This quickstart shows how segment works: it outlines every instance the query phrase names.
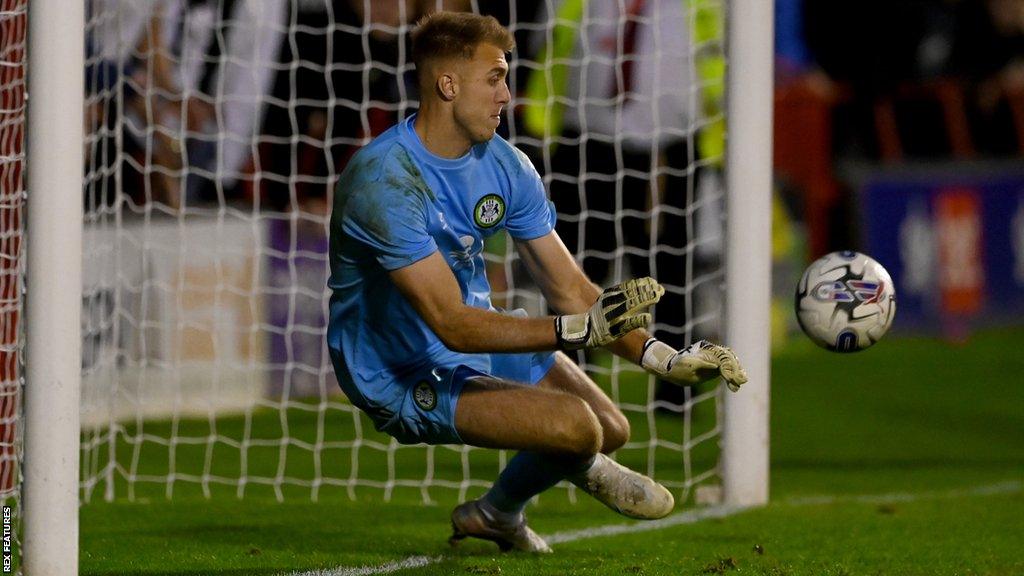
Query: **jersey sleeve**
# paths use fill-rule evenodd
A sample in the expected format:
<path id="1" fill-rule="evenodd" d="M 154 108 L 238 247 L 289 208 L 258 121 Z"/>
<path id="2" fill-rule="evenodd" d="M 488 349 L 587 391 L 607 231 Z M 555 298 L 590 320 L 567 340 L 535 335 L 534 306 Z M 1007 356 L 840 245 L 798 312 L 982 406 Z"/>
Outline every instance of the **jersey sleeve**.
<path id="1" fill-rule="evenodd" d="M 345 183 L 354 188 L 347 191 L 349 198 L 345 205 L 342 229 L 346 234 L 368 246 L 381 266 L 389 271 L 404 267 L 424 258 L 437 250 L 437 245 L 428 231 L 427 204 L 422 192 L 414 189 L 405 189 L 402 184 L 384 174 L 377 178 Z"/>
<path id="2" fill-rule="evenodd" d="M 556 215 L 553 203 L 548 200 L 541 177 L 527 157 L 521 152 L 516 150 L 517 159 L 522 167 L 518 178 L 514 180 L 511 194 L 509 215 L 506 222 L 506 228 L 510 236 L 517 240 L 531 240 L 544 236 L 554 230 Z"/>

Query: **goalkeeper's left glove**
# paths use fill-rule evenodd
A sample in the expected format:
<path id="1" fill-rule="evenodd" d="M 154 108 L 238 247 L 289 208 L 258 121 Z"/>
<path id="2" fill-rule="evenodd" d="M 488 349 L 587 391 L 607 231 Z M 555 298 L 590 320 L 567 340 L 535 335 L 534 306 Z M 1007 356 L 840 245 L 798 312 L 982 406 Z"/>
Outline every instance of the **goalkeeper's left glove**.
<path id="1" fill-rule="evenodd" d="M 677 351 L 668 345 L 654 338 L 650 338 L 644 345 L 641 363 L 643 368 L 667 381 L 680 385 L 692 385 L 701 383 L 719 376 L 723 378 L 731 391 L 736 392 L 747 380 L 747 376 L 736 355 L 731 349 L 703 340 L 694 343 L 682 350 Z"/>

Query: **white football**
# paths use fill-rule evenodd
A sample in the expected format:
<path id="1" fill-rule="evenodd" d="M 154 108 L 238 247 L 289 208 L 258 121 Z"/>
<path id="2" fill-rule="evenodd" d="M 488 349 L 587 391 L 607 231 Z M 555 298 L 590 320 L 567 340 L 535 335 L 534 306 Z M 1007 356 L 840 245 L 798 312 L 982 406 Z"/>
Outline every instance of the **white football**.
<path id="1" fill-rule="evenodd" d="M 832 252 L 814 262 L 805 271 L 796 290 L 796 310 L 799 323 L 806 335 L 818 345 L 835 352 L 855 352 L 868 348 L 881 339 L 891 326 L 896 310 L 895 289 L 890 276 L 883 266 L 869 256 L 853 251 Z"/>

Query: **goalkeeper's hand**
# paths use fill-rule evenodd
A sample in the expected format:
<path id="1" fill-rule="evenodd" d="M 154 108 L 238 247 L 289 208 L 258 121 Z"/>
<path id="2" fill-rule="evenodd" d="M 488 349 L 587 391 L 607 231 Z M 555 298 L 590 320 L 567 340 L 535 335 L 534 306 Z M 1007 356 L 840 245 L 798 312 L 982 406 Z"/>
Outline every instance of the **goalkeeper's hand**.
<path id="1" fill-rule="evenodd" d="M 555 329 L 559 344 L 562 349 L 569 350 L 598 347 L 609 344 L 635 329 L 647 326 L 651 320 L 651 315 L 646 311 L 657 302 L 664 292 L 664 288 L 650 277 L 630 280 L 606 289 L 586 313 L 555 317 Z"/>
<path id="2" fill-rule="evenodd" d="M 641 363 L 643 368 L 667 381 L 680 385 L 694 385 L 721 376 L 731 391 L 736 392 L 747 380 L 747 376 L 736 355 L 731 349 L 703 340 L 694 343 L 685 349 L 677 351 L 668 345 L 652 337 L 644 345 Z"/>

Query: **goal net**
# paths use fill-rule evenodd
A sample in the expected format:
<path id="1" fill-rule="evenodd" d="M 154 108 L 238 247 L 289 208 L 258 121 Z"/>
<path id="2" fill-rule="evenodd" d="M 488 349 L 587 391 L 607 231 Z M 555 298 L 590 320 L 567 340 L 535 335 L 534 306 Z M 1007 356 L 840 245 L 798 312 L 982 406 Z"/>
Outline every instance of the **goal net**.
<path id="1" fill-rule="evenodd" d="M 21 429 L 19 425 L 21 410 L 21 379 L 20 360 L 23 349 L 22 308 L 24 288 L 24 269 L 23 218 L 24 196 L 23 175 L 24 171 L 25 67 L 25 54 L 27 0 L 0 0 L 0 496 L 6 515 L 9 508 L 12 521 L 20 517 L 19 463 L 21 456 Z M 18 532 L 15 524 L 11 535 L 17 540 Z"/>
<path id="2" fill-rule="evenodd" d="M 241 0 L 189 1 L 87 0 L 81 415 L 81 500 L 186 495 L 291 498 L 355 497 L 371 493 L 431 500 L 475 497 L 497 476 L 509 454 L 460 446 L 403 446 L 381 433 L 339 391 L 326 350 L 328 220 L 333 189 L 350 155 L 376 135 L 417 110 L 408 38 L 414 20 L 437 5 L 492 13 L 514 32 L 519 47 L 511 54 L 509 83 L 514 99 L 499 131 L 534 160 L 559 211 L 558 230 L 593 280 L 606 285 L 630 276 L 652 274 L 669 293 L 655 311 L 655 331 L 677 347 L 721 333 L 723 267 L 720 252 L 724 214 L 721 187 L 724 0 L 517 1 L 496 9 L 474 1 L 414 2 Z M 594 353 L 576 357 L 631 420 L 632 437 L 615 458 L 664 482 L 681 501 L 714 500 L 721 475 L 719 448 L 722 409 L 718 385 L 672 390 L 618 357 Z M 16 60 L 23 52 L 25 1 L 2 0 L 3 67 L 0 71 L 3 237 L 2 439 L 0 443 L 0 488 L 9 496 L 15 485 L 18 330 L 22 75 Z M 545 314 L 547 305 L 521 268 L 512 243 L 499 236 L 485 248 L 495 306 Z"/>

